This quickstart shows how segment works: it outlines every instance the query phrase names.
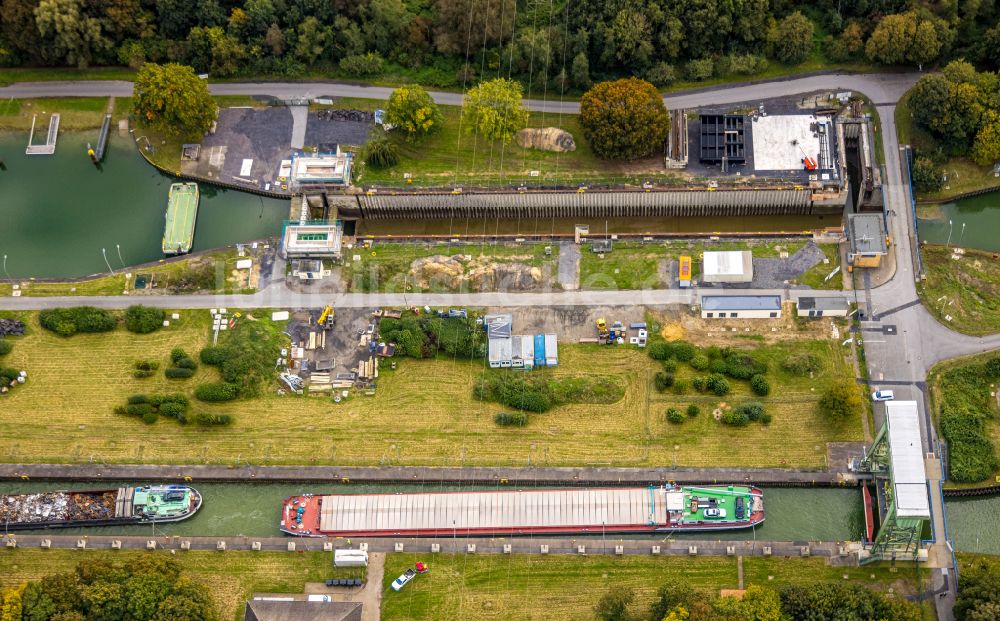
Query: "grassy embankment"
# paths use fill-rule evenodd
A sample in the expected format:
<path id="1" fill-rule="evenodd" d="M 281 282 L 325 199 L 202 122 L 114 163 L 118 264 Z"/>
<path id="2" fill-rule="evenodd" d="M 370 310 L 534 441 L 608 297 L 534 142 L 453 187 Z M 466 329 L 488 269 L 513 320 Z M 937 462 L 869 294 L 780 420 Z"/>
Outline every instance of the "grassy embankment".
<path id="1" fill-rule="evenodd" d="M 564 343 L 560 347 L 560 367 L 533 371 L 544 379 L 613 378 L 624 386 L 624 398 L 612 405 L 581 403 L 557 406 L 522 428 L 497 428 L 492 419 L 502 406 L 473 400 L 472 389 L 485 364 L 443 358 L 421 361 L 401 359 L 395 372 L 383 365 L 376 396 L 356 396 L 338 405 L 319 397 L 277 396 L 275 382 L 260 398 L 217 405 L 195 404 L 195 409 L 234 416 L 232 426 L 207 430 L 162 419 L 151 426 L 112 413 L 130 394 L 183 392 L 191 395 L 196 384 L 216 378 L 215 370 L 202 365 L 192 380 L 132 379 L 132 363 L 149 358 L 165 364 L 172 347 L 182 347 L 193 354 L 210 341 L 208 311 L 182 311 L 170 327 L 148 335 L 134 335 L 121 329 L 107 334 L 80 334 L 65 340 L 39 327 L 36 314 L 22 314 L 32 333 L 18 340 L 3 364 L 28 371 L 30 381 L 3 398 L 0 414 L 0 455 L 4 461 L 56 462 L 233 463 L 309 464 L 324 463 L 434 465 L 586 465 L 652 466 L 676 462 L 679 466 L 824 467 L 827 442 L 861 440 L 860 419 L 837 425 L 821 420 L 814 411 L 818 397 L 830 382 L 854 376 L 836 343 L 829 341 L 784 342 L 757 348 L 757 356 L 770 362 L 771 396 L 761 399 L 775 421 L 736 429 L 722 426 L 710 414 L 722 402 L 733 404 L 754 399 L 746 382 L 733 381 L 733 394 L 723 398 L 700 394 L 656 393 L 651 383 L 660 365 L 639 350 Z M 813 351 L 824 363 L 815 380 L 785 374 L 778 363 L 793 352 Z M 665 422 L 667 407 L 686 408 L 690 403 L 700 404 L 702 415 L 679 426 Z M 682 364 L 676 378 L 690 381 L 696 372 Z M 736 444 L 757 447 L 754 451 L 732 451 Z M 733 340 L 747 347 L 757 343 L 749 339 Z"/>
<path id="2" fill-rule="evenodd" d="M 994 176 L 991 166 L 980 167 L 968 157 L 954 156 L 948 158 L 941 166 L 942 171 L 947 174 L 948 180 L 943 188 L 936 192 L 917 194 L 917 199 L 938 202 L 946 202 L 953 197 L 985 188 L 1000 187 L 1000 179 Z M 909 144 L 917 151 L 935 152 L 939 145 L 934 137 L 915 124 L 909 104 L 910 93 L 906 93 L 897 105 L 895 118 L 899 145 Z"/>
<path id="3" fill-rule="evenodd" d="M 494 283 L 504 288 L 503 282 L 493 283 L 494 276 L 501 280 L 504 268 L 515 265 L 541 269 L 541 278 L 537 283 L 538 287 L 554 284 L 558 258 L 558 245 L 550 246 L 552 255 L 545 255 L 545 245 L 535 244 L 522 246 L 490 244 L 436 245 L 378 243 L 370 249 L 358 248 L 346 254 L 344 265 L 341 269 L 341 279 L 347 291 L 368 292 L 380 291 L 393 292 L 410 292 L 452 292 L 478 290 L 477 284 L 485 283 L 487 290 L 495 290 Z M 417 259 L 439 256 L 467 255 L 470 259 L 462 262 L 464 276 L 427 268 L 411 274 L 412 263 Z M 352 260 L 355 254 L 360 258 L 356 261 Z"/>
<path id="4" fill-rule="evenodd" d="M 975 471 L 988 455 L 988 444 L 976 443 L 982 438 L 993 445 L 995 454 L 1000 456 L 1000 407 L 995 397 L 1000 381 L 990 378 L 982 366 L 989 360 L 998 356 L 998 351 L 973 356 L 945 361 L 934 366 L 928 374 L 929 396 L 935 423 L 939 432 L 949 443 L 949 465 L 951 477 L 945 484 L 950 487 L 971 487 L 1000 484 L 1000 464 L 995 463 L 992 472 L 982 468 L 983 478 L 978 481 L 954 482 L 955 474 Z M 959 420 L 952 423 L 953 428 L 961 432 L 955 437 L 950 437 L 941 431 L 942 405 L 946 400 L 953 405 L 953 416 Z"/>
<path id="5" fill-rule="evenodd" d="M 692 278 L 699 279 L 701 257 L 706 250 L 752 250 L 755 258 L 778 258 L 781 252 L 787 252 L 790 257 L 805 245 L 806 240 L 711 241 L 673 241 L 643 244 L 639 242 L 615 242 L 612 252 L 602 256 L 585 247 L 581 249 L 580 272 L 581 289 L 648 289 L 665 288 L 677 275 L 666 271 L 670 261 L 676 261 L 680 255 L 692 256 Z M 820 263 L 803 274 L 799 281 L 814 288 L 833 289 L 842 289 L 842 279 L 836 277 L 827 282 L 822 281 L 839 263 L 840 256 L 837 244 L 818 244 L 831 264 Z"/>
<path id="6" fill-rule="evenodd" d="M 967 249 L 959 260 L 952 259 L 952 250 L 940 246 L 924 245 L 921 250 L 926 277 L 925 281 L 918 283 L 917 289 L 926 309 L 942 323 L 952 329 L 971 335 L 984 335 L 1000 332 L 1000 259 L 993 258 L 993 253 Z"/>
<path id="7" fill-rule="evenodd" d="M 719 589 L 738 587 L 736 559 L 717 557 L 688 558 L 640 556 L 440 555 L 388 554 L 383 584 L 382 618 L 391 621 L 444 618 L 465 621 L 500 618 L 562 620 L 589 618 L 598 599 L 611 587 L 633 587 L 637 594 L 637 604 L 644 608 L 652 601 L 657 587 L 669 581 L 682 581 L 715 596 Z M 242 618 L 244 602 L 254 593 L 302 593 L 307 582 L 320 582 L 333 574 L 328 553 L 211 552 L 193 551 L 171 556 L 190 577 L 209 586 L 223 620 Z M 893 574 L 885 564 L 860 568 L 829 567 L 820 558 L 744 558 L 744 583 L 773 586 L 827 581 L 856 583 L 882 592 L 911 593 L 921 588 L 907 569 Z M 168 552 L 92 550 L 44 550 L 21 548 L 0 550 L 5 571 L 0 573 L 0 586 L 10 586 L 54 573 L 72 570 L 81 559 L 116 559 Z M 388 583 L 418 560 L 428 563 L 432 571 L 417 578 L 400 593 L 389 590 Z"/>
<path id="8" fill-rule="evenodd" d="M 513 555 L 509 556 L 439 555 L 391 554 L 386 561 L 385 585 L 418 560 L 430 563 L 431 571 L 417 578 L 401 592 L 385 591 L 382 603 L 382 618 L 388 620 L 459 619 L 466 621 L 493 619 L 532 619 L 554 621 L 593 618 L 593 609 L 599 598 L 611 588 L 634 588 L 636 595 L 636 609 L 645 611 L 654 598 L 657 587 L 669 582 L 684 582 L 713 596 L 721 589 L 737 589 L 737 560 L 729 558 L 630 557 Z M 775 587 L 824 581 L 860 584 L 885 592 L 891 587 L 898 593 L 920 590 L 913 582 L 913 572 L 908 570 L 891 573 L 887 566 L 856 568 L 831 568 L 818 558 L 799 559 L 743 558 L 745 586 L 755 584 Z M 600 541 L 590 541 L 588 548 L 600 547 Z"/>
<path id="9" fill-rule="evenodd" d="M 215 293 L 224 294 L 253 293 L 255 289 L 239 287 L 233 274 L 239 258 L 235 249 L 219 250 L 173 261 L 161 260 L 160 264 L 138 267 L 131 267 L 114 275 L 76 281 L 58 282 L 45 282 L 32 279 L 17 279 L 13 282 L 19 286 L 22 297 L 85 296 L 111 296 L 136 294 L 135 281 L 137 275 L 151 276 L 155 287 L 144 291 L 152 294 L 181 293 Z M 12 284 L 5 281 L 0 284 L 0 296 L 11 296 Z M 141 303 L 141 291 L 137 296 L 137 303 Z"/>
<path id="10" fill-rule="evenodd" d="M 0 102 L 0 129 L 9 130 L 27 131 L 31 128 L 33 119 L 35 119 L 34 143 L 44 143 L 50 116 L 54 113 L 60 114 L 60 130 L 79 130 L 100 127 L 108 107 L 109 99 L 105 97 L 93 98 L 51 98 L 29 99 L 8 99 Z"/>

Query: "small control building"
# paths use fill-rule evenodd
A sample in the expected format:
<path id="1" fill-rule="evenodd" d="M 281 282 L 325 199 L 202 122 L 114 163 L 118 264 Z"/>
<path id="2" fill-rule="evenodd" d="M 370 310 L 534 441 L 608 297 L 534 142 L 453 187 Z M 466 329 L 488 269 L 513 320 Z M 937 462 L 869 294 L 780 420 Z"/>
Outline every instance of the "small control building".
<path id="1" fill-rule="evenodd" d="M 888 251 L 887 236 L 883 214 L 877 213 L 859 213 L 857 214 L 849 214 L 847 218 L 847 233 L 850 243 L 848 255 L 848 263 L 853 267 L 877 268 L 881 265 L 881 261 Z"/>
<path id="2" fill-rule="evenodd" d="M 798 317 L 844 317 L 848 315 L 850 311 L 850 304 L 846 298 L 842 297 L 800 297 L 796 305 Z"/>

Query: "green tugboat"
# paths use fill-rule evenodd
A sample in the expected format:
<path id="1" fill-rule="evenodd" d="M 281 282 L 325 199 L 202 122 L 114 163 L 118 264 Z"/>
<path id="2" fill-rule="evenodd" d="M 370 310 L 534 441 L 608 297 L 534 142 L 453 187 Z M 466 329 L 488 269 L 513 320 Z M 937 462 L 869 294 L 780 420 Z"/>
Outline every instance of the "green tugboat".
<path id="1" fill-rule="evenodd" d="M 170 186 L 167 210 L 165 216 L 165 228 L 162 243 L 163 255 L 172 256 L 189 253 L 192 248 L 200 196 L 198 185 L 194 183 L 175 183 Z"/>

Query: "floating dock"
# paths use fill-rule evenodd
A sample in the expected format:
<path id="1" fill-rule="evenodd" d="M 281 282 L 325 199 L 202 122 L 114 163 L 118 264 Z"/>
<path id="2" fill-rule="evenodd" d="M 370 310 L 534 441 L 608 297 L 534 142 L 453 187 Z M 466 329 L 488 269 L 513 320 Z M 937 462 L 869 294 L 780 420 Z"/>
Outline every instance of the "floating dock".
<path id="1" fill-rule="evenodd" d="M 46 144 L 33 145 L 33 136 L 37 115 L 33 116 L 31 131 L 29 137 L 29 143 L 26 149 L 26 155 L 49 155 L 54 154 L 57 142 L 60 119 L 60 115 L 55 113 L 51 115 L 48 130 Z"/>
<path id="2" fill-rule="evenodd" d="M 100 132 L 98 142 L 93 156 L 95 161 L 99 162 L 103 160 L 106 148 L 112 116 L 109 112 L 104 117 L 104 118 Z"/>
<path id="3" fill-rule="evenodd" d="M 619 533 L 686 530 L 701 531 L 749 528 L 764 521 L 763 495 L 760 489 L 746 486 L 663 486 L 642 488 L 590 488 L 423 493 L 307 495 L 288 498 L 283 505 L 280 529 L 287 534 L 310 537 L 335 536 L 452 536 Z"/>
<path id="4" fill-rule="evenodd" d="M 165 216 L 165 228 L 162 243 L 162 250 L 165 255 L 178 255 L 190 252 L 192 246 L 200 197 L 198 185 L 194 183 L 175 183 L 170 186 L 167 210 Z"/>

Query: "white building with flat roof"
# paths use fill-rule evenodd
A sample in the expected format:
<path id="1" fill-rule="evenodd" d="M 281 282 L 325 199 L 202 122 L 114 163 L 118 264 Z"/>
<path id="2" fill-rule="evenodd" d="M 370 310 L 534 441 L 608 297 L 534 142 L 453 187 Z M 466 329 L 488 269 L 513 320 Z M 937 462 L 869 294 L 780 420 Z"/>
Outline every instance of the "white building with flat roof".
<path id="1" fill-rule="evenodd" d="M 709 283 L 738 283 L 751 282 L 753 278 L 752 251 L 705 251 L 703 259 L 702 281 Z"/>
<path id="2" fill-rule="evenodd" d="M 307 259 L 340 258 L 342 249 L 342 236 L 343 230 L 341 221 L 333 222 L 309 222 L 305 223 L 293 222 L 286 224 L 282 239 L 282 255 L 289 259 Z"/>

